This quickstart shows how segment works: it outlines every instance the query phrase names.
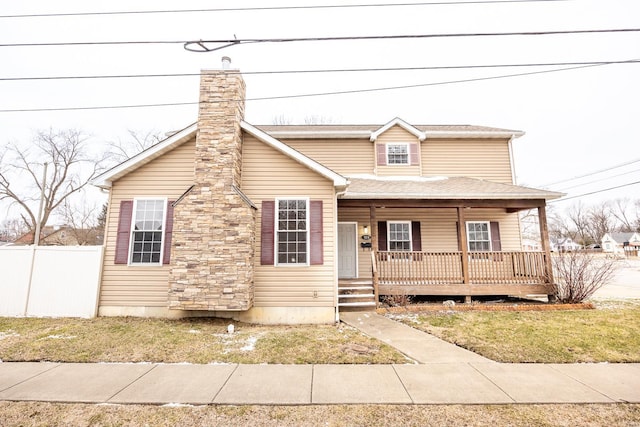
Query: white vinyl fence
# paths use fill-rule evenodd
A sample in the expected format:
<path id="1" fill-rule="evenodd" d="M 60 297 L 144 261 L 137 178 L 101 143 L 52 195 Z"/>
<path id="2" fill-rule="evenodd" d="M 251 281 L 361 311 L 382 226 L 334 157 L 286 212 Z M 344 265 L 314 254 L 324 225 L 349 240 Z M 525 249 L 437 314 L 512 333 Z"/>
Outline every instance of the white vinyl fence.
<path id="1" fill-rule="evenodd" d="M 61 317 L 95 317 L 97 309 L 102 246 L 8 246 L 0 248 L 0 316 Z"/>

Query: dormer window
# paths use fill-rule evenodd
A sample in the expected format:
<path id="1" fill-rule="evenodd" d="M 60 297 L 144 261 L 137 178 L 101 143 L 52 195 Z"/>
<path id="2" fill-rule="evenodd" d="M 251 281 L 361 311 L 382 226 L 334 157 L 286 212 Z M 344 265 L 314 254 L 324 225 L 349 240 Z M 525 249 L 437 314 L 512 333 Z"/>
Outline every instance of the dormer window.
<path id="1" fill-rule="evenodd" d="M 386 144 L 387 158 L 387 165 L 409 165 L 409 144 Z"/>

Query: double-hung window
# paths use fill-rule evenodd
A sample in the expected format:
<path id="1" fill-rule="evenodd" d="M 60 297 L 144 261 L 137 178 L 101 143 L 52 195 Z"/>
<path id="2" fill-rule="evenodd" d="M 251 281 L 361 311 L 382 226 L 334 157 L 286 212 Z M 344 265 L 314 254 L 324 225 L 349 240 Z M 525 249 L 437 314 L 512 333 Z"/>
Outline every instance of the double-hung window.
<path id="1" fill-rule="evenodd" d="M 394 222 L 389 221 L 387 224 L 388 228 L 387 238 L 389 251 L 412 251 L 411 223 L 410 221 Z"/>
<path id="2" fill-rule="evenodd" d="M 130 264 L 141 264 L 158 265 L 162 263 L 163 245 L 163 239 L 167 200 L 165 199 L 148 199 L 135 199 L 134 203 L 131 233 L 130 260 Z"/>
<path id="3" fill-rule="evenodd" d="M 491 243 L 490 226 L 489 222 L 467 222 L 467 231 L 468 251 L 491 251 Z"/>
<path id="4" fill-rule="evenodd" d="M 277 265 L 308 265 L 309 243 L 308 199 L 278 199 L 276 202 L 277 209 L 276 222 L 276 231 Z"/>
<path id="5" fill-rule="evenodd" d="M 409 144 L 403 143 L 405 144 L 386 144 L 387 158 L 387 165 L 409 165 Z"/>

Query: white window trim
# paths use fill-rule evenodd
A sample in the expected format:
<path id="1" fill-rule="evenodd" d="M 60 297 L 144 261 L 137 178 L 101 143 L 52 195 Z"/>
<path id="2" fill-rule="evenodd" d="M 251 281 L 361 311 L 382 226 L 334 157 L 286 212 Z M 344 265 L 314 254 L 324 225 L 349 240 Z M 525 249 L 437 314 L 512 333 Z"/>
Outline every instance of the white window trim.
<path id="1" fill-rule="evenodd" d="M 469 229 L 469 224 L 485 224 L 487 225 L 488 235 L 489 251 L 493 251 L 492 242 L 491 230 L 491 226 L 490 221 L 466 221 L 465 225 L 467 241 L 467 248 L 468 252 L 479 252 L 477 251 L 472 251 L 470 247 L 470 242 L 471 244 Z M 479 251 L 482 252 L 484 251 Z"/>
<path id="2" fill-rule="evenodd" d="M 290 197 L 285 197 L 275 198 L 274 227 L 274 266 L 283 267 L 305 267 L 310 266 L 310 248 L 311 244 L 310 239 L 310 198 L 308 197 L 288 196 Z M 278 248 L 279 244 L 278 233 L 279 232 L 278 223 L 279 202 L 285 200 L 304 200 L 306 204 L 307 217 L 306 222 L 307 243 L 306 248 L 306 263 L 278 263 L 279 253 Z"/>
<path id="3" fill-rule="evenodd" d="M 140 197 L 134 199 L 129 237 L 128 266 L 138 267 L 163 266 L 164 251 L 166 238 L 166 220 L 168 199 L 165 197 Z M 133 262 L 132 260 L 134 240 L 135 222 L 138 202 L 144 200 L 163 200 L 162 235 L 159 262 L 150 262 L 146 263 L 140 262 Z"/>
<path id="4" fill-rule="evenodd" d="M 386 165 L 389 166 L 407 166 L 411 165 L 411 159 L 410 144 L 408 143 L 386 143 L 385 145 Z M 389 160 L 389 150 L 390 146 L 404 146 L 406 147 L 407 157 L 407 162 L 405 163 L 390 163 Z"/>
<path id="5" fill-rule="evenodd" d="M 389 252 L 393 250 L 390 249 L 391 243 L 390 234 L 391 236 L 390 225 L 393 224 L 408 224 L 409 238 L 409 252 L 413 252 L 413 243 L 412 228 L 411 221 L 407 221 L 387 220 L 387 247 Z M 392 252 L 408 252 L 406 251 L 394 251 Z"/>

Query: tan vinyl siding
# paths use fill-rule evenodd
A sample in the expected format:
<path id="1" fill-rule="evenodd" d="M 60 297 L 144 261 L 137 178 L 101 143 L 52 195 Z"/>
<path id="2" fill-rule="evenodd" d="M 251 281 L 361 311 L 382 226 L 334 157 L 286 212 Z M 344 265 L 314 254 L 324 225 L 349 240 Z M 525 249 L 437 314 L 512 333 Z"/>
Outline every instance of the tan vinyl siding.
<path id="1" fill-rule="evenodd" d="M 420 229 L 421 233 L 422 250 L 430 252 L 445 252 L 458 250 L 457 228 L 457 209 L 442 208 L 408 209 L 394 208 L 376 209 L 376 221 L 420 221 L 421 225 Z M 517 213 L 507 213 L 502 209 L 467 209 L 465 213 L 465 221 L 499 221 L 502 249 L 504 251 L 520 251 L 521 247 L 518 218 Z M 359 231 L 363 225 L 369 225 L 370 219 L 369 208 L 341 208 L 338 214 L 339 221 L 358 221 Z M 371 259 L 369 250 L 357 249 L 360 251 L 358 255 L 358 274 L 360 278 L 371 277 Z M 377 227 L 377 223 L 372 225 Z"/>
<path id="2" fill-rule="evenodd" d="M 114 183 L 110 191 L 109 219 L 106 228 L 106 244 L 100 298 L 100 306 L 132 306 L 163 307 L 167 306 L 169 265 L 148 267 L 140 266 L 129 266 L 125 264 L 114 264 L 115 245 L 121 200 L 131 200 L 137 197 L 158 197 L 174 200 L 184 193 L 194 182 L 194 163 L 195 139 L 185 143 L 166 154 L 130 173 Z"/>
<path id="3" fill-rule="evenodd" d="M 510 184 L 513 183 L 508 140 L 436 140 L 427 138 L 421 145 L 421 152 L 423 171 L 424 176 L 463 176 Z"/>
<path id="4" fill-rule="evenodd" d="M 346 139 L 344 140 L 284 140 L 285 143 L 300 152 L 336 172 L 343 175 L 358 174 L 374 174 L 374 156 L 372 144 L 368 139 Z"/>
<path id="5" fill-rule="evenodd" d="M 399 126 L 394 126 L 379 136 L 375 144 L 400 143 L 416 143 L 420 146 L 419 141 L 416 136 L 415 136 Z M 407 165 L 390 165 L 386 166 L 377 166 L 377 175 L 382 176 L 421 176 L 421 169 L 420 165 L 415 166 Z M 376 150 L 374 146 L 372 150 Z"/>
<path id="6" fill-rule="evenodd" d="M 332 182 L 254 138 L 245 134 L 243 148 L 242 191 L 259 207 L 256 226 L 255 277 L 254 307 L 331 307 L 335 306 L 335 269 L 334 264 L 335 242 L 334 236 L 335 230 L 334 190 Z M 307 197 L 311 200 L 323 200 L 323 265 L 317 265 L 301 267 L 295 266 L 272 266 L 260 265 L 261 229 L 261 205 L 263 200 L 271 200 L 288 197 Z"/>

